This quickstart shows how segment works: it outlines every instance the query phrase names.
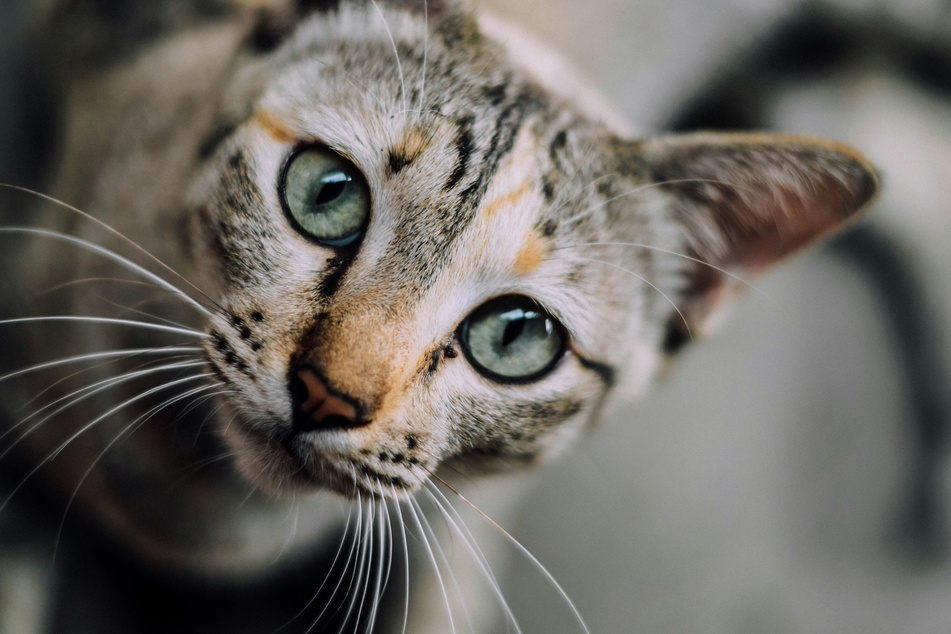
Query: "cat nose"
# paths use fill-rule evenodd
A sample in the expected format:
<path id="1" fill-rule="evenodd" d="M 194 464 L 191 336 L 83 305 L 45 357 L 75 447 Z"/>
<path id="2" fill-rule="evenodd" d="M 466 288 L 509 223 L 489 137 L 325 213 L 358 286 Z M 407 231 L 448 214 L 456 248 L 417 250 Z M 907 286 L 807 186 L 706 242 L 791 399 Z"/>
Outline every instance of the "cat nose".
<path id="1" fill-rule="evenodd" d="M 326 382 L 314 368 L 304 367 L 291 372 L 290 389 L 294 406 L 294 427 L 296 431 L 303 432 L 337 429 L 346 429 L 361 426 L 369 422 L 361 420 L 358 408 L 353 400 L 333 392 L 327 387 Z"/>

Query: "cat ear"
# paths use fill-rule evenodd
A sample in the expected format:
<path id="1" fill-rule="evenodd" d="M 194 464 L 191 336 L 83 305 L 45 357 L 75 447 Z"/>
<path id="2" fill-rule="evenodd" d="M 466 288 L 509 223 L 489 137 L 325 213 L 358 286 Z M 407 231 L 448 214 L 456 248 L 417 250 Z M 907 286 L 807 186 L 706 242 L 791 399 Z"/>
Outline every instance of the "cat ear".
<path id="1" fill-rule="evenodd" d="M 761 134 L 726 134 L 700 133 L 649 140 L 642 143 L 639 154 L 646 159 L 653 180 L 672 196 L 674 218 L 686 231 L 689 255 L 706 264 L 696 264 L 682 299 L 677 305 L 681 314 L 672 317 L 665 346 L 670 352 L 714 325 L 723 308 L 746 288 L 750 280 L 780 260 L 842 227 L 873 199 L 880 184 L 875 169 L 865 158 L 847 146 L 816 138 Z"/>

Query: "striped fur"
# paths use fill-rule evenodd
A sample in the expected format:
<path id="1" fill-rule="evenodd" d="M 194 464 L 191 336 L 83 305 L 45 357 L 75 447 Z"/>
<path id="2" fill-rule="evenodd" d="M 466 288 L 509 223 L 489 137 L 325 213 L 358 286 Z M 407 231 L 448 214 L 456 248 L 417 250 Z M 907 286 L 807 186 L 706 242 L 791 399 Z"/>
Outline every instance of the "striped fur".
<path id="1" fill-rule="evenodd" d="M 471 473 L 530 465 L 568 448 L 581 431 L 592 426 L 611 391 L 640 392 L 670 353 L 705 330 L 748 278 L 848 221 L 875 194 L 875 171 L 853 150 L 815 139 L 752 134 L 630 138 L 588 92 L 551 89 L 563 77 L 551 61 L 510 58 L 521 47 L 501 28 L 458 5 L 406 2 L 210 2 L 200 21 L 147 38 L 118 61 L 102 62 L 102 51 L 90 51 L 93 72 L 67 70 L 66 134 L 56 194 L 135 240 L 189 282 L 186 290 L 211 310 L 207 319 L 182 304 L 155 308 L 161 316 L 204 332 L 203 368 L 221 390 L 214 406 L 185 417 L 198 428 L 209 415 L 243 478 L 227 467 L 199 471 L 183 484 L 174 513 L 157 496 L 165 477 L 222 449 L 184 446 L 159 419 L 103 454 L 123 422 L 108 422 L 101 434 L 70 446 L 52 477 L 67 490 L 98 459 L 95 481 L 79 490 L 77 502 L 140 549 L 175 566 L 211 571 L 261 568 L 281 546 L 271 534 L 291 494 L 326 490 L 347 496 L 414 492 L 444 467 Z M 458 325 L 488 299 L 515 293 L 533 298 L 563 324 L 569 338 L 567 354 L 553 371 L 536 382 L 501 384 L 481 376 L 460 352 Z M 373 207 L 364 237 L 351 249 L 324 248 L 295 230 L 282 210 L 277 183 L 291 152 L 310 144 L 327 147 L 352 161 L 369 182 Z M 289 376 L 301 363 L 319 369 L 333 392 L 348 395 L 369 425 L 295 435 Z M 22 281 L 24 289 L 46 289 L 81 278 L 115 278 L 119 267 L 87 253 L 55 253 L 42 243 L 22 256 L 35 264 Z M 123 239 L 56 210 L 43 214 L 42 223 L 117 250 L 129 250 Z M 30 439 L 35 456 L 46 455 L 87 422 L 80 417 Z M 75 314 L 94 313 L 98 299 L 75 285 L 55 296 Z M 114 332 L 95 342 L 104 349 L 158 345 L 143 332 Z M 67 351 L 90 342 L 81 326 L 65 325 L 56 333 Z M 296 534 L 295 548 L 314 542 L 336 518 L 328 516 Z M 10 365 L 40 357 L 49 339 L 37 336 Z M 252 490 L 243 517 L 221 512 Z M 115 398 L 128 398 L 142 390 L 137 382 Z M 68 393 L 67 381 L 52 393 Z"/>

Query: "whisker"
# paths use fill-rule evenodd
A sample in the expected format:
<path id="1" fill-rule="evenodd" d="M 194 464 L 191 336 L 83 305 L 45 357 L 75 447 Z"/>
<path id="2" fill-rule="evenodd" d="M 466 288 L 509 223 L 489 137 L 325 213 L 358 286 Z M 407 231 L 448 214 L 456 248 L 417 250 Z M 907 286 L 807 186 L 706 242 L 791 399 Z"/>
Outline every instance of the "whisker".
<path id="1" fill-rule="evenodd" d="M 139 308 L 139 306 L 144 306 L 152 302 L 152 300 L 145 300 L 137 302 L 135 306 L 127 306 L 101 297 L 102 301 L 107 304 L 133 314 L 152 319 L 159 323 L 163 323 L 167 325 L 192 330 L 194 330 L 186 325 L 158 315 L 153 314 Z"/>
<path id="2" fill-rule="evenodd" d="M 378 543 L 377 560 L 374 564 L 376 568 L 376 574 L 371 599 L 370 613 L 367 620 L 367 632 L 371 633 L 375 623 L 382 598 L 389 577 L 392 560 L 392 548 L 388 546 L 392 543 L 392 533 L 388 531 L 389 525 L 389 515 L 387 509 L 386 499 L 381 484 L 377 482 L 380 493 L 380 499 L 376 502 L 377 510 L 377 523 L 376 534 Z M 388 556 L 390 561 L 386 564 Z"/>
<path id="3" fill-rule="evenodd" d="M 362 524 L 362 506 L 359 499 L 359 491 L 357 504 L 351 504 L 348 514 L 347 524 L 349 527 L 355 506 L 357 510 L 357 519 L 355 523 L 354 532 L 353 536 L 350 541 L 351 546 L 349 552 L 345 561 L 343 569 L 337 578 L 337 582 L 334 588 L 321 611 L 305 631 L 305 634 L 309 634 L 321 621 L 326 613 L 333 605 L 334 600 L 341 588 L 344 580 L 347 575 L 356 552 L 360 532 Z M 325 582 L 329 579 L 337 560 L 335 556 L 334 564 L 329 570 L 321 586 L 323 588 Z M 333 612 L 335 613 L 339 612 L 340 605 Z M 317 598 L 317 594 L 315 594 L 311 602 Z M 345 541 L 341 541 L 341 549 L 344 542 Z M 307 606 L 303 609 L 306 610 Z"/>
<path id="4" fill-rule="evenodd" d="M 84 433 L 102 421 L 128 406 L 159 391 L 167 389 L 186 382 L 198 379 L 214 378 L 209 374 L 191 376 L 169 382 L 146 391 L 119 404 L 83 426 L 44 458 L 38 462 L 34 468 L 16 485 L 0 506 L 0 514 L 4 510 L 11 500 L 19 491 L 40 469 L 48 464 L 53 460 L 67 447 Z"/>
<path id="5" fill-rule="evenodd" d="M 362 503 L 355 504 L 357 511 L 357 519 L 354 526 L 353 535 L 350 541 L 350 549 L 344 563 L 344 567 L 337 579 L 337 582 L 332 592 L 325 605 L 317 617 L 306 631 L 309 632 L 319 623 L 330 608 L 334 605 L 334 601 L 342 587 L 344 580 L 348 575 L 351 565 L 355 564 L 359 555 L 357 554 L 362 530 L 363 516 L 363 512 Z M 352 589 L 353 578 L 351 577 L 349 586 L 345 594 L 349 594 Z M 352 505 L 348 517 L 348 526 L 353 513 L 353 507 Z M 333 613 L 338 613 L 342 606 L 337 606 Z M 332 567 L 324 581 L 329 580 L 329 575 L 333 569 Z"/>
<path id="6" fill-rule="evenodd" d="M 419 518 L 431 537 L 435 548 L 441 560 L 445 564 L 449 580 L 460 600 L 459 604 L 462 610 L 464 619 L 468 623 L 470 631 L 474 631 L 474 628 L 469 610 L 462 591 L 452 567 L 451 562 L 451 557 L 447 556 L 438 539 L 437 534 L 433 528 L 431 523 L 417 501 L 417 507 L 419 511 Z M 430 493 L 430 497 L 438 506 L 438 503 Z M 451 528 L 448 536 L 452 537 Z"/>
<path id="7" fill-rule="evenodd" d="M 104 325 L 115 325 L 180 334 L 201 338 L 209 338 L 207 334 L 200 331 L 184 328 L 131 320 L 93 316 L 58 315 L 50 316 L 25 317 L 0 320 L 0 325 L 48 323 L 66 323 L 70 322 L 89 323 Z"/>
<path id="8" fill-rule="evenodd" d="M 371 558 L 368 568 L 368 573 L 372 570 L 374 574 L 372 589 L 370 587 L 370 580 L 368 575 L 366 593 L 370 595 L 369 613 L 366 619 L 366 632 L 371 634 L 375 622 L 383 585 L 384 562 L 387 550 L 386 545 L 385 520 L 385 504 L 381 498 L 372 502 L 375 508 L 375 526 L 371 532 L 371 537 L 375 539 L 376 549 L 371 548 L 371 554 L 376 554 Z"/>
<path id="9" fill-rule="evenodd" d="M 117 376 L 92 384 L 92 386 L 100 385 L 106 382 L 128 376 L 133 372 L 147 372 L 154 369 L 164 367 L 153 365 L 157 362 L 175 362 L 167 366 L 173 369 L 178 368 L 179 359 L 191 359 L 190 364 L 199 365 L 203 362 L 193 360 L 192 355 L 177 354 L 161 359 L 157 359 L 140 364 Z M 23 404 L 25 408 L 59 385 L 84 373 L 99 369 L 123 359 L 116 359 L 109 361 L 104 361 L 82 369 L 69 373 L 50 383 L 43 389 L 36 392 L 30 400 Z M 38 410 L 40 411 L 63 399 L 58 399 Z M 85 388 L 81 388 L 72 394 L 80 393 Z"/>
<path id="10" fill-rule="evenodd" d="M 393 49 L 401 86 L 401 99 L 404 110 L 408 107 L 407 101 L 407 94 L 403 69 L 399 54 L 397 45 L 389 25 L 383 12 L 376 0 L 370 0 L 383 23 L 384 28 L 389 38 Z"/>
<path id="11" fill-rule="evenodd" d="M 407 507 L 411 514 L 412 518 L 419 529 L 423 545 L 428 555 L 438 582 L 445 605 L 450 626 L 452 632 L 457 632 L 453 616 L 451 604 L 443 577 L 440 571 L 439 565 L 429 537 L 424 527 L 420 517 L 421 512 L 415 499 L 409 498 L 407 501 Z"/>
<path id="12" fill-rule="evenodd" d="M 182 362 L 143 370 L 130 372 L 117 377 L 111 377 L 76 390 L 55 400 L 36 410 L 0 434 L 0 441 L 4 438 L 38 415 L 64 401 L 68 401 L 33 425 L 0 453 L 0 460 L 7 456 L 16 446 L 42 425 L 59 414 L 92 396 L 139 377 L 166 371 L 195 367 L 203 365 L 200 361 L 188 363 Z"/>
<path id="13" fill-rule="evenodd" d="M 704 266 L 721 273 L 731 278 L 747 287 L 753 291 L 759 290 L 756 286 L 743 278 L 721 267 L 715 265 L 707 261 L 678 252 L 651 245 L 639 243 L 611 242 L 591 242 L 557 246 L 552 249 L 554 251 L 579 248 L 599 246 L 626 246 L 646 249 L 678 257 Z"/>
<path id="14" fill-rule="evenodd" d="M 577 261 L 583 261 L 601 264 L 614 268 L 629 274 L 648 285 L 664 298 L 675 310 L 683 322 L 688 336 L 691 341 L 694 339 L 688 321 L 676 303 L 666 294 L 659 288 L 644 277 L 630 270 L 610 262 L 590 258 L 572 257 L 569 259 Z"/>
<path id="15" fill-rule="evenodd" d="M 370 569 L 372 562 L 374 539 L 374 513 L 375 509 L 372 502 L 372 498 L 364 503 L 366 511 L 364 526 L 364 534 L 361 547 L 360 561 L 358 565 L 359 578 L 355 584 L 356 588 L 351 595 L 351 602 L 344 623 L 338 633 L 343 634 L 343 629 L 350 621 L 353 608 L 357 607 L 356 616 L 353 623 L 353 631 L 356 632 L 361 622 L 370 580 Z"/>
<path id="16" fill-rule="evenodd" d="M 206 316 L 213 315 L 210 311 L 180 289 L 161 277 L 111 250 L 84 239 L 57 231 L 26 227 L 0 227 L 0 233 L 19 233 L 38 236 L 69 243 L 79 246 L 86 250 L 100 255 L 151 281 L 180 298 Z M 107 225 L 89 215 L 67 205 L 67 207 L 93 220 L 98 224 L 125 240 L 144 253 L 159 264 L 214 303 L 210 298 L 180 275 L 141 247 Z M 39 193 L 36 194 L 48 200 L 54 200 Z M 15 187 L 8 185 L 0 183 L 0 187 Z M 15 188 L 25 191 L 30 191 L 23 188 Z"/>
<path id="17" fill-rule="evenodd" d="M 109 450 L 121 440 L 129 436 L 159 412 L 177 402 L 184 400 L 202 392 L 214 389 L 219 386 L 213 385 L 204 385 L 172 397 L 157 405 L 138 417 L 119 431 L 92 462 L 77 483 L 66 504 L 56 536 L 52 559 L 55 563 L 58 550 L 68 513 L 78 495 L 80 489 L 92 472 Z"/>
<path id="18" fill-rule="evenodd" d="M 359 512 L 356 537 L 357 544 L 354 562 L 354 570 L 346 594 L 349 598 L 343 620 L 339 629 L 337 630 L 338 634 L 343 634 L 344 630 L 350 621 L 360 588 L 363 582 L 363 575 L 365 570 L 367 549 L 367 515 L 370 510 L 362 499 L 362 495 L 358 491 L 358 504 Z M 338 611 L 343 607 L 339 606 Z"/>
<path id="19" fill-rule="evenodd" d="M 44 461 L 50 461 L 56 458 L 70 444 L 84 433 L 103 420 L 125 408 L 130 405 L 156 393 L 186 382 L 202 379 L 215 378 L 210 374 L 198 374 L 170 381 L 142 392 L 134 397 L 128 399 L 112 408 L 92 421 L 86 424 L 73 434 L 48 456 Z"/>
<path id="20" fill-rule="evenodd" d="M 753 190 L 731 182 L 713 179 L 691 178 L 687 179 L 675 179 L 664 181 L 647 183 L 602 201 L 581 211 L 565 220 L 566 224 L 576 222 L 615 201 L 650 189 L 663 187 L 668 185 L 690 183 L 701 183 L 725 185 L 733 188 Z"/>
<path id="21" fill-rule="evenodd" d="M 536 557 L 513 536 L 490 517 L 442 478 L 434 473 L 429 473 L 432 477 L 454 494 L 487 522 L 491 526 L 497 530 L 524 556 L 531 562 L 539 573 L 543 575 L 558 593 L 585 634 L 591 634 L 590 630 L 576 607 L 567 593 L 552 575 Z"/>
<path id="22" fill-rule="evenodd" d="M 116 277 L 112 278 L 106 277 L 89 277 L 85 278 L 77 279 L 51 286 L 42 291 L 38 291 L 34 296 L 38 297 L 54 293 L 57 291 L 84 284 L 90 284 L 107 282 L 111 285 L 130 285 L 146 287 L 146 288 L 168 292 L 167 288 L 145 281 Z"/>
<path id="23" fill-rule="evenodd" d="M 428 59 L 429 41 L 429 17 L 428 4 L 429 0 L 422 0 L 424 11 L 424 41 L 422 65 L 420 85 L 420 93 L 418 110 L 422 112 L 424 108 L 426 80 Z"/>
<path id="24" fill-rule="evenodd" d="M 171 348 L 147 348 L 116 350 L 78 355 L 37 364 L 0 376 L 0 382 L 31 373 L 65 365 L 100 359 L 116 358 L 121 359 L 144 355 L 175 353 L 201 353 L 202 349 L 198 347 L 173 347 Z"/>
<path id="25" fill-rule="evenodd" d="M 404 557 L 404 575 L 405 591 L 404 610 L 402 634 L 406 634 L 408 625 L 410 594 L 410 572 L 409 549 L 405 523 L 401 508 L 402 500 L 397 498 L 397 494 L 395 490 L 393 491 L 394 501 L 394 508 L 398 516 L 398 526 L 400 530 Z"/>
<path id="26" fill-rule="evenodd" d="M 431 480 L 426 480 L 427 492 L 433 500 L 436 507 L 442 514 L 450 527 L 458 533 L 464 544 L 478 565 L 494 593 L 499 600 L 508 623 L 512 625 L 517 633 L 521 634 L 522 631 L 512 610 L 504 596 L 501 587 L 476 539 L 466 525 L 462 518 L 446 497 Z"/>
<path id="27" fill-rule="evenodd" d="M 223 312 L 226 312 L 210 297 L 187 279 L 136 242 L 101 220 L 61 200 L 26 187 L 4 183 L 0 183 L 0 187 L 32 195 L 79 215 L 85 219 L 99 226 L 122 240 L 193 289 L 206 299 L 214 306 Z M 202 311 L 206 309 L 183 293 L 185 299 Z M 158 283 L 164 286 L 169 283 L 158 277 Z M 173 286 L 169 285 L 177 293 L 182 292 Z M 65 234 L 59 234 L 70 238 Z"/>
<path id="28" fill-rule="evenodd" d="M 351 506 L 347 514 L 347 518 L 345 524 L 338 546 L 328 570 L 320 584 L 308 602 L 293 616 L 284 624 L 275 630 L 270 634 L 276 634 L 286 629 L 306 612 L 317 599 L 330 579 L 340 559 L 341 554 L 345 545 L 348 541 L 348 537 L 353 516 L 353 507 Z M 308 632 L 312 630 L 321 617 L 319 617 L 307 630 Z M 340 578 L 338 578 L 338 586 L 339 588 Z"/>
<path id="29" fill-rule="evenodd" d="M 176 425 L 180 424 L 196 410 L 209 400 L 221 395 L 226 392 L 222 391 L 197 399 L 194 399 L 191 403 L 176 415 L 172 422 Z M 199 436 L 204 425 L 208 420 L 210 414 L 206 414 L 196 433 L 196 444 Z M 220 405 L 213 410 L 215 414 L 221 409 Z M 228 393 L 235 393 L 230 391 Z"/>

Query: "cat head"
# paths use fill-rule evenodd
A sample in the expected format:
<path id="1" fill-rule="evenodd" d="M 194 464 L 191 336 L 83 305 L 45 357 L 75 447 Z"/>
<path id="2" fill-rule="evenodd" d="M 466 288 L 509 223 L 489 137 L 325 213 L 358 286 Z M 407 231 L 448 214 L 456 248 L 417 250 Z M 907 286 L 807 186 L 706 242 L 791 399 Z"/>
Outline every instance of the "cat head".
<path id="1" fill-rule="evenodd" d="M 417 488 L 447 462 L 470 471 L 528 465 L 562 449 L 594 422 L 611 390 L 640 391 L 667 356 L 705 332 L 750 279 L 788 255 L 838 229 L 873 197 L 878 183 L 873 167 L 848 147 L 816 139 L 762 134 L 699 134 L 642 139 L 625 137 L 573 102 L 544 89 L 542 80 L 508 57 L 502 44 L 482 34 L 475 17 L 451 4 L 397 3 L 320 3 L 301 12 L 268 13 L 266 47 L 257 27 L 230 94 L 238 95 L 233 124 L 210 139 L 189 196 L 198 274 L 219 308 L 207 327 L 206 361 L 230 393 L 219 419 L 244 475 L 259 487 L 278 492 L 323 488 L 351 496 L 359 492 L 394 495 Z"/>

